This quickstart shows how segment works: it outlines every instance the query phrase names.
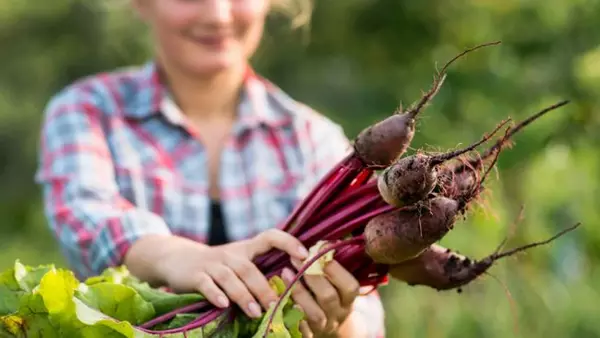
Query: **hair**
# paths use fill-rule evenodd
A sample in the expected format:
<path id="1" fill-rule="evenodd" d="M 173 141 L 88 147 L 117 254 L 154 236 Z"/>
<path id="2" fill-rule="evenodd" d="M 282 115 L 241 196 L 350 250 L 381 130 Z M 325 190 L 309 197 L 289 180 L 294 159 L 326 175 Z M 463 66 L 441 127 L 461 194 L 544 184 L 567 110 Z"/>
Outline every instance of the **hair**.
<path id="1" fill-rule="evenodd" d="M 274 13 L 280 13 L 286 16 L 291 19 L 291 25 L 294 29 L 306 26 L 310 23 L 311 18 L 313 10 L 313 4 L 312 0 L 271 0 L 271 11 Z"/>

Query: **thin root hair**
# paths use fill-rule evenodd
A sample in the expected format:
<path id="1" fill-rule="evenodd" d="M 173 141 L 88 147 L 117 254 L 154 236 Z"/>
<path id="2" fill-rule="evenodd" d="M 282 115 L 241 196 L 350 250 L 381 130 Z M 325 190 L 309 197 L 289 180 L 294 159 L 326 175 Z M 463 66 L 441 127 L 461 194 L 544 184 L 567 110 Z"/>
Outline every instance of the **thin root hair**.
<path id="1" fill-rule="evenodd" d="M 434 166 L 443 162 L 461 155 L 470 151 L 489 140 L 494 134 L 506 124 L 512 120 L 510 118 L 504 121 L 503 121 L 497 126 L 495 128 L 492 132 L 486 135 L 480 140 L 462 149 L 457 150 L 434 156 L 431 159 L 431 165 Z"/>
<path id="2" fill-rule="evenodd" d="M 505 257 L 511 256 L 523 251 L 539 246 L 547 244 L 564 235 L 569 232 L 574 230 L 582 224 L 579 222 L 574 225 L 568 228 L 562 230 L 550 238 L 545 240 L 532 243 L 515 248 L 501 253 L 495 253 L 488 257 L 492 260 L 498 260 Z"/>

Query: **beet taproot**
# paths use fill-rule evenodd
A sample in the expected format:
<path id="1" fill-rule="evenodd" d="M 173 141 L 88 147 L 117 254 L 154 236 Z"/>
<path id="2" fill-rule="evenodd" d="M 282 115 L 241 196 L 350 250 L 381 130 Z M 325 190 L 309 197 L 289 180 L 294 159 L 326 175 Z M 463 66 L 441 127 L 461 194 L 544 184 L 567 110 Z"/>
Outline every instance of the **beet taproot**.
<path id="1" fill-rule="evenodd" d="M 462 149 L 457 150 L 435 155 L 430 155 L 420 152 L 410 156 L 402 158 L 397 161 L 383 170 L 381 174 L 378 178 L 378 189 L 384 201 L 393 206 L 400 208 L 426 199 L 436 186 L 438 181 L 438 176 L 437 167 L 444 162 L 470 151 L 488 140 L 503 126 L 510 120 L 506 120 L 499 124 L 489 135 L 485 135 L 481 140 Z"/>
<path id="2" fill-rule="evenodd" d="M 547 244 L 578 227 L 581 223 L 578 223 L 573 226 L 563 230 L 557 234 L 546 240 L 529 244 L 503 252 L 499 252 L 502 246 L 501 244 L 496 251 L 490 255 L 480 260 L 474 260 L 436 244 L 433 244 L 416 257 L 404 262 L 389 266 L 389 275 L 396 280 L 404 282 L 412 286 L 425 286 L 430 287 L 439 291 L 444 290 L 457 289 L 461 291 L 460 287 L 464 286 L 472 282 L 485 273 L 492 267 L 494 263 L 500 259 L 511 256 L 534 247 Z"/>
<path id="3" fill-rule="evenodd" d="M 435 197 L 416 205 L 395 210 L 372 218 L 364 228 L 365 246 L 365 251 L 374 262 L 382 264 L 396 264 L 416 256 L 432 244 L 441 239 L 453 226 L 459 206 L 457 201 L 444 197 Z"/>
<path id="4" fill-rule="evenodd" d="M 429 91 L 425 92 L 420 99 L 407 110 L 400 107 L 392 115 L 381 121 L 362 130 L 355 139 L 354 146 L 354 150 L 357 155 L 368 167 L 375 168 L 384 168 L 388 166 L 404 154 L 410 145 L 414 137 L 416 120 L 417 116 L 435 96 L 439 91 L 446 77 L 446 71 L 449 66 L 457 60 L 467 54 L 480 48 L 499 44 L 499 41 L 482 44 L 466 50 L 456 56 L 445 64 L 441 71 L 435 76 L 432 86 Z"/>

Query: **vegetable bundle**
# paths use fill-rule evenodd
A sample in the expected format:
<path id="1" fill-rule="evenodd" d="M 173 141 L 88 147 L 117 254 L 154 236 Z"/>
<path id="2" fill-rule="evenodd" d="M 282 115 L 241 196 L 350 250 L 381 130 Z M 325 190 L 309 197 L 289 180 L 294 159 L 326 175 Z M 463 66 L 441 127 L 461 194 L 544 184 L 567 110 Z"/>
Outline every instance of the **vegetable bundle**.
<path id="1" fill-rule="evenodd" d="M 409 156 L 404 156 L 414 137 L 417 117 L 440 89 L 446 77 L 445 70 L 456 60 L 477 48 L 499 44 L 495 42 L 478 46 L 461 53 L 445 65 L 434 80 L 433 86 L 412 106 L 406 110 L 400 109 L 389 117 L 363 130 L 355 139 L 353 151 L 331 169 L 293 211 L 280 228 L 298 238 L 306 246 L 311 248 L 311 255 L 298 271 L 293 283 L 285 285 L 280 277 L 284 268 L 295 269 L 285 253 L 274 250 L 254 259 L 257 266 L 268 277 L 272 287 L 281 297 L 260 319 L 249 319 L 233 305 L 225 309 L 215 307 L 198 294 L 177 294 L 154 288 L 132 276 L 125 267 L 110 268 L 100 275 L 81 282 L 69 271 L 51 266 L 27 267 L 17 261 L 14 267 L 0 275 L 0 333 L 10 337 L 107 337 L 300 337 L 299 324 L 304 315 L 290 300 L 290 289 L 306 274 L 320 274 L 326 262 L 335 259 L 358 279 L 361 286 L 374 288 L 387 282 L 390 277 L 411 285 L 422 285 L 438 290 L 458 289 L 481 276 L 499 259 L 551 241 L 579 225 L 567 229 L 548 240 L 501 252 L 501 246 L 486 258 L 475 260 L 462 256 L 437 244 L 467 212 L 484 190 L 484 182 L 495 165 L 501 152 L 510 144 L 511 137 L 544 114 L 565 105 L 567 101 L 557 103 L 515 125 L 509 125 L 510 119 L 503 121 L 480 140 L 462 149 L 436 154 L 419 151 Z M 487 142 L 505 126 L 505 133 L 481 154 L 475 149 Z"/>

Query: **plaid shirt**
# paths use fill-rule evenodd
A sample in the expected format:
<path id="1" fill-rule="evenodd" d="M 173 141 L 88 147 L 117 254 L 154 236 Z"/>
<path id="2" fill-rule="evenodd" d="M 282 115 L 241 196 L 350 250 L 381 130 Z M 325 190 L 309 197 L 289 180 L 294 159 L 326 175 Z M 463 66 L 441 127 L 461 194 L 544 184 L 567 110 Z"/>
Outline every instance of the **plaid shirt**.
<path id="1" fill-rule="evenodd" d="M 45 110 L 41 139 L 40 163 L 36 179 L 44 188 L 45 211 L 51 226 L 71 267 L 82 278 L 97 274 L 107 267 L 120 264 L 126 252 L 135 240 L 147 234 L 174 234 L 203 242 L 207 237 L 210 216 L 206 154 L 185 117 L 168 98 L 168 93 L 160 82 L 155 63 L 151 62 L 141 66 L 95 75 L 79 80 L 52 97 Z M 292 99 L 271 83 L 249 70 L 244 83 L 237 122 L 221 156 L 219 187 L 228 236 L 232 240 L 245 239 L 280 224 L 291 212 L 295 205 L 338 160 L 350 149 L 349 142 L 340 126 Z M 357 300 L 357 309 L 368 316 L 374 331 L 383 332 L 383 312 L 376 292 Z"/>

